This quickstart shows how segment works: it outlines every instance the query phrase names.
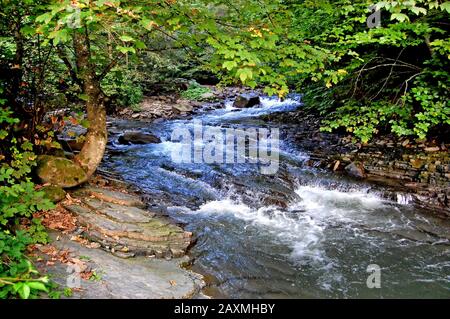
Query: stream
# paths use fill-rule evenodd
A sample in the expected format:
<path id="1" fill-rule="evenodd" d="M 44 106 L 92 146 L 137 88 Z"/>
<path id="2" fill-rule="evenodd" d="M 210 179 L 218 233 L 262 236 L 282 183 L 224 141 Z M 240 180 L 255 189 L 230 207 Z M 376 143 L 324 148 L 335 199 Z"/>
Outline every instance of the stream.
<path id="1" fill-rule="evenodd" d="M 387 198 L 380 187 L 357 181 L 305 165 L 308 155 L 290 137 L 296 128 L 287 124 L 276 124 L 261 120 L 260 116 L 276 112 L 287 112 L 301 107 L 301 96 L 293 95 L 282 102 L 272 98 L 263 98 L 261 105 L 246 109 L 235 109 L 229 100 L 225 108 L 200 111 L 190 119 L 168 120 L 156 124 L 127 120 L 115 120 L 113 131 L 140 130 L 153 133 L 162 139 L 161 144 L 123 146 L 113 142 L 102 167 L 118 174 L 147 193 L 154 209 L 167 214 L 197 236 L 197 241 L 190 252 L 194 260 L 193 270 L 207 275 L 209 285 L 204 292 L 214 297 L 233 298 L 433 298 L 450 298 L 450 245 L 447 236 L 437 236 L 432 233 L 449 234 L 450 224 L 412 206 L 405 197 L 399 195 L 397 201 Z M 174 161 L 171 155 L 181 142 L 172 141 L 171 136 L 174 129 L 194 130 L 194 124 L 201 122 L 203 127 L 280 129 L 280 141 L 278 146 L 279 166 L 276 174 L 262 174 L 260 165 L 247 163 L 182 163 Z M 379 288 L 368 288 L 367 281 L 374 267 L 379 267 Z"/>

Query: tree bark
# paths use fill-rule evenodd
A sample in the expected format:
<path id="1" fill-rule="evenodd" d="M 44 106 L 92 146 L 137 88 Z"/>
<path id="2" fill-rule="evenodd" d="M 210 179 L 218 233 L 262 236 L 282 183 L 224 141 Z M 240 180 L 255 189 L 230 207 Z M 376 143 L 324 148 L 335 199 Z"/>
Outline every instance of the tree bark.
<path id="1" fill-rule="evenodd" d="M 100 81 L 96 75 L 95 71 L 95 67 L 91 61 L 91 56 L 89 44 L 89 39 L 87 33 L 76 33 L 74 36 L 74 46 L 76 58 L 77 69 L 79 77 L 82 82 L 84 94 L 87 96 L 86 107 L 89 125 L 84 144 L 80 153 L 76 156 L 75 160 L 85 171 L 87 176 L 86 180 L 94 174 L 104 155 L 107 140 L 105 97 L 100 86 Z"/>

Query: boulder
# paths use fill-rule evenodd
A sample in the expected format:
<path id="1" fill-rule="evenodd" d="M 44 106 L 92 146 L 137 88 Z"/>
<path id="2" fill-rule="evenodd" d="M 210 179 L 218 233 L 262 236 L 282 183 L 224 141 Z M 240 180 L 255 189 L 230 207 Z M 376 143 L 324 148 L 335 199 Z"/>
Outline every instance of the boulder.
<path id="1" fill-rule="evenodd" d="M 129 145 L 130 144 L 152 144 L 161 143 L 161 140 L 156 136 L 152 134 L 140 132 L 126 132 L 118 138 L 118 142 L 121 144 Z"/>
<path id="2" fill-rule="evenodd" d="M 63 189 L 63 188 L 59 186 L 49 185 L 51 186 L 46 186 L 41 189 L 45 194 L 46 198 L 47 198 L 53 202 L 53 203 L 57 203 L 65 199 L 66 195 L 66 193 Z"/>
<path id="3" fill-rule="evenodd" d="M 357 178 L 363 179 L 367 177 L 367 175 L 365 172 L 364 166 L 360 163 L 356 162 L 353 162 L 351 163 L 345 167 L 345 170 L 349 176 Z"/>
<path id="4" fill-rule="evenodd" d="M 188 113 L 193 111 L 193 107 L 190 103 L 186 102 L 180 102 L 178 103 L 173 105 L 172 107 L 172 111 L 176 113 Z"/>
<path id="5" fill-rule="evenodd" d="M 42 183 L 47 183 L 64 188 L 68 188 L 78 186 L 82 182 L 86 180 L 87 178 L 85 171 L 78 165 L 72 161 L 66 158 L 44 155 L 38 157 L 37 166 L 36 172 Z"/>
<path id="6" fill-rule="evenodd" d="M 235 100 L 233 106 L 237 108 L 249 108 L 254 106 L 260 104 L 260 100 L 259 96 L 253 95 L 241 94 L 243 95 L 238 95 Z"/>
<path id="7" fill-rule="evenodd" d="M 207 93 L 202 94 L 200 98 L 203 100 L 209 100 L 215 98 L 215 94 L 211 92 L 207 92 Z"/>

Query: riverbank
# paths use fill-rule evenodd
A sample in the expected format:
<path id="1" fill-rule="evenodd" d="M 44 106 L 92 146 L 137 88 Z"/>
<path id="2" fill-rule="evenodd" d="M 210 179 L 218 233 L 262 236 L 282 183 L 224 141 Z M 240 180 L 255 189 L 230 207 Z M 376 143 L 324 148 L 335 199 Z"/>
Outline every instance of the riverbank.
<path id="1" fill-rule="evenodd" d="M 169 95 L 164 95 L 146 96 L 140 104 L 134 108 L 125 108 L 117 112 L 116 116 L 121 119 L 138 120 L 149 122 L 158 122 L 162 120 L 169 120 L 182 118 L 186 118 L 200 111 L 210 110 L 224 108 L 226 100 L 233 99 L 241 94 L 251 92 L 249 89 L 238 87 L 226 87 L 220 88 L 213 86 L 203 86 L 210 91 L 200 96 L 195 100 L 189 100 L 175 94 Z"/>
<path id="2" fill-rule="evenodd" d="M 430 283 L 437 296 L 446 296 L 445 283 L 441 280 L 449 237 L 447 222 L 435 216 L 446 217 L 438 206 L 434 211 L 428 200 L 422 201 L 424 210 L 418 208 L 413 192 L 391 177 L 374 177 L 359 156 L 370 145 L 358 145 L 342 135 L 319 133 L 319 117 L 304 111 L 296 98 L 282 102 L 266 98 L 261 98 L 261 104 L 248 108 L 232 108 L 232 97 L 225 108 L 206 106 L 172 119 L 119 117 L 109 119 L 109 141 L 106 154 L 100 171 L 120 187 L 124 187 L 118 179 L 122 178 L 142 191 L 142 199 L 152 212 L 170 216 L 199 239 L 189 252 L 196 261 L 191 269 L 208 277 L 204 292 L 211 296 L 252 298 L 289 296 L 298 297 L 336 297 L 361 296 L 374 297 L 373 292 L 353 284 L 365 279 L 365 261 L 390 265 L 402 255 L 401 262 L 394 265 L 389 282 L 394 282 L 395 275 L 409 277 L 400 288 L 392 286 L 383 296 L 393 296 L 392 292 L 406 296 L 415 296 L 429 289 L 423 285 L 417 286 L 404 270 L 416 268 L 414 275 Z M 174 163 L 170 156 L 175 143 L 170 142 L 171 131 L 179 125 L 191 128 L 195 120 L 224 127 L 257 127 L 280 128 L 283 145 L 280 169 L 275 176 L 261 175 L 253 165 L 215 165 Z M 386 142 L 385 149 L 377 148 L 374 154 L 384 156 L 394 150 L 397 142 Z M 363 260 L 357 272 L 348 273 L 356 254 L 359 261 Z M 423 268 L 431 264 L 441 265 L 431 274 Z M 347 178 L 359 174 L 363 175 L 355 180 Z M 106 241 L 101 248 L 112 247 Z M 417 149 L 403 142 L 405 148 Z M 336 278 L 345 278 L 344 284 Z M 353 162 L 353 169 L 346 168 Z M 342 291 L 342 284 L 349 290 Z M 418 290 L 410 290 L 411 284 Z M 352 250 L 352 255 L 343 253 Z"/>
<path id="3" fill-rule="evenodd" d="M 192 262 L 187 253 L 188 249 L 193 242 L 192 233 L 186 232 L 168 218 L 149 210 L 136 193 L 127 184 L 104 173 L 95 177 L 89 184 L 79 189 L 69 191 L 59 204 L 56 209 L 36 217 L 42 218 L 43 225 L 50 229 L 51 245 L 34 245 L 32 255 L 40 272 L 49 274 L 52 280 L 58 284 L 60 289 L 65 289 L 62 298 L 99 298 L 106 299 L 117 298 L 121 299 L 152 298 L 203 298 L 201 291 L 204 285 L 203 277 L 186 268 Z"/>
<path id="4" fill-rule="evenodd" d="M 440 217 L 450 218 L 450 144 L 388 136 L 377 137 L 365 144 L 352 141 L 351 135 L 335 133 L 325 133 L 320 131 L 321 116 L 311 111 L 301 108 L 292 112 L 271 114 L 263 117 L 267 121 L 283 124 L 296 125 L 296 132 L 289 137 L 310 156 L 307 165 L 320 168 L 349 176 L 356 179 L 380 185 L 395 193 L 405 194 L 396 200 L 400 202 L 411 203 L 421 208 L 432 211 Z"/>

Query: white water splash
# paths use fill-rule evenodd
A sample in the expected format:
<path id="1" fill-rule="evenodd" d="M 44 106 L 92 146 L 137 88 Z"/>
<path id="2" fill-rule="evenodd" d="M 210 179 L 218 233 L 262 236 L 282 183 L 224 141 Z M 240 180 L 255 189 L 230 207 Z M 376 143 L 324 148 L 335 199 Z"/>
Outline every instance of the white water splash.
<path id="1" fill-rule="evenodd" d="M 300 264 L 310 262 L 325 262 L 326 258 L 322 244 L 326 236 L 324 232 L 328 226 L 338 223 L 350 224 L 357 220 L 362 219 L 375 210 L 383 206 L 385 201 L 373 195 L 362 191 L 344 192 L 337 190 L 329 190 L 315 186 L 301 186 L 295 191 L 303 200 L 291 204 L 286 210 L 281 210 L 275 207 L 252 208 L 241 202 L 228 199 L 212 201 L 203 205 L 195 212 L 210 215 L 219 215 L 232 216 L 248 223 L 243 223 L 243 232 L 246 225 L 250 224 L 269 232 L 290 246 L 292 250 L 291 258 Z"/>

